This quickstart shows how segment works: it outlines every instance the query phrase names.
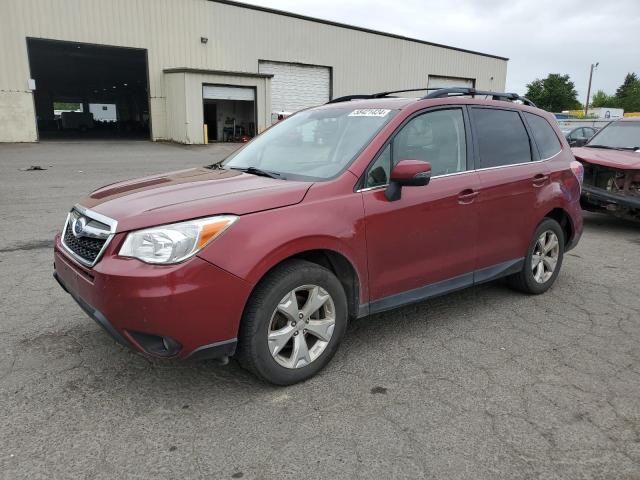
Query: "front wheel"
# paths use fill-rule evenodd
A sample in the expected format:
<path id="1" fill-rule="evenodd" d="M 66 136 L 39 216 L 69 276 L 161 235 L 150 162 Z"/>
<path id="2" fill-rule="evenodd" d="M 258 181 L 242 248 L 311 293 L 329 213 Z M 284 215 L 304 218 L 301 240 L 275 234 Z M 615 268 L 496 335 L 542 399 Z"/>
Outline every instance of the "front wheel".
<path id="1" fill-rule="evenodd" d="M 549 218 L 545 218 L 536 229 L 529 247 L 522 271 L 508 278 L 510 285 L 520 291 L 531 294 L 540 294 L 546 292 L 554 283 L 559 273 L 563 259 L 565 244 L 564 232 L 556 220 Z"/>
<path id="2" fill-rule="evenodd" d="M 302 260 L 291 260 L 284 263 L 268 274 L 256 289 L 249 301 L 241 325 L 237 357 L 241 365 L 266 381 L 281 385 L 288 385 L 308 379 L 320 371 L 332 358 L 346 330 L 347 322 L 347 302 L 345 293 L 340 282 L 332 272 L 322 266 Z"/>

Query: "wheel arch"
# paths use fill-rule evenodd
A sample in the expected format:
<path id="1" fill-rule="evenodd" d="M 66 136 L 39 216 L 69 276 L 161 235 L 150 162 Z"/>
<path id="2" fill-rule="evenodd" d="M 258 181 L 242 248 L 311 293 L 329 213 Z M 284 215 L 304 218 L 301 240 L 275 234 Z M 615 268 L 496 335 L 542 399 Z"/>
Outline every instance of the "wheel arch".
<path id="1" fill-rule="evenodd" d="M 289 258 L 299 258 L 322 266 L 330 270 L 334 273 L 341 283 L 347 296 L 349 318 L 355 318 L 358 316 L 360 303 L 360 283 L 357 271 L 348 259 L 343 255 L 333 250 L 321 249 L 301 252 Z"/>
<path id="2" fill-rule="evenodd" d="M 565 238 L 565 246 L 569 245 L 572 239 L 575 232 L 575 228 L 568 212 L 564 209 L 560 207 L 556 207 L 549 211 L 543 216 L 546 218 L 550 218 L 556 220 L 562 228 Z"/>
<path id="3" fill-rule="evenodd" d="M 267 262 L 262 262 L 262 268 L 251 273 L 253 287 L 247 299 L 247 303 L 255 290 L 269 273 L 288 260 L 295 259 L 305 260 L 328 269 L 336 276 L 342 285 L 347 297 L 349 318 L 353 319 L 359 316 L 361 300 L 366 297 L 366 285 L 363 281 L 367 273 L 359 271 L 354 260 L 345 252 L 338 249 L 324 246 L 318 246 L 314 248 L 309 246 L 309 248 L 304 248 L 297 251 L 288 251 L 287 254 L 276 252 L 272 254 Z"/>

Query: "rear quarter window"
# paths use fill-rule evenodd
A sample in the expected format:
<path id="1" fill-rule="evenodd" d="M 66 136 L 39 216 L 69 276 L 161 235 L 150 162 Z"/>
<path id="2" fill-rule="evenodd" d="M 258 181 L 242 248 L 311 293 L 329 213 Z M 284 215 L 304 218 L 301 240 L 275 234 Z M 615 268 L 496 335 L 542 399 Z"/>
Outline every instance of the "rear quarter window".
<path id="1" fill-rule="evenodd" d="M 475 132 L 479 149 L 480 163 L 480 168 L 485 168 L 531 162 L 532 158 L 529 137 L 518 111 L 494 109 L 476 107 L 471 109 Z"/>
<path id="2" fill-rule="evenodd" d="M 537 115 L 525 112 L 524 115 L 529 126 L 538 149 L 541 159 L 549 158 L 560 152 L 562 148 L 553 128 L 549 124 L 546 119 Z"/>

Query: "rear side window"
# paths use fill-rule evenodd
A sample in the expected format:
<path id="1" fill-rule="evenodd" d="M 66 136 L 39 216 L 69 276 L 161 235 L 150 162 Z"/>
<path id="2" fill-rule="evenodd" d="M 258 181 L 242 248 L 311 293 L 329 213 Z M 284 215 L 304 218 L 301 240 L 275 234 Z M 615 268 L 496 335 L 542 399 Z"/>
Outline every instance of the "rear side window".
<path id="1" fill-rule="evenodd" d="M 530 162 L 532 158 L 528 134 L 518 112 L 507 110 L 480 108 L 472 108 L 471 112 L 479 147 L 480 168 L 484 168 L 509 165 Z"/>
<path id="2" fill-rule="evenodd" d="M 524 115 L 528 123 L 540 154 L 541 159 L 549 158 L 561 151 L 561 145 L 553 129 L 545 119 L 539 116 L 525 112 Z M 582 129 L 577 136 L 582 137 L 586 136 L 586 129 Z"/>

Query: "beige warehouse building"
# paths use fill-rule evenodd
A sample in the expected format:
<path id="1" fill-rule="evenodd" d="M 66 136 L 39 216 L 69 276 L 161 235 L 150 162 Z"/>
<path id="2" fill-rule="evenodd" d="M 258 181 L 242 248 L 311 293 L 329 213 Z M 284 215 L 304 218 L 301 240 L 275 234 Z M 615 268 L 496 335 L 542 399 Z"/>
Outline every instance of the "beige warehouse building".
<path id="1" fill-rule="evenodd" d="M 49 138 L 146 138 L 196 144 L 205 142 L 205 123 L 210 141 L 231 141 L 253 136 L 269 126 L 279 112 L 293 112 L 344 95 L 417 87 L 466 86 L 501 91 L 505 88 L 507 59 L 500 57 L 279 11 L 222 0 L 3 0 L 0 4 L 0 142 L 31 142 Z"/>

